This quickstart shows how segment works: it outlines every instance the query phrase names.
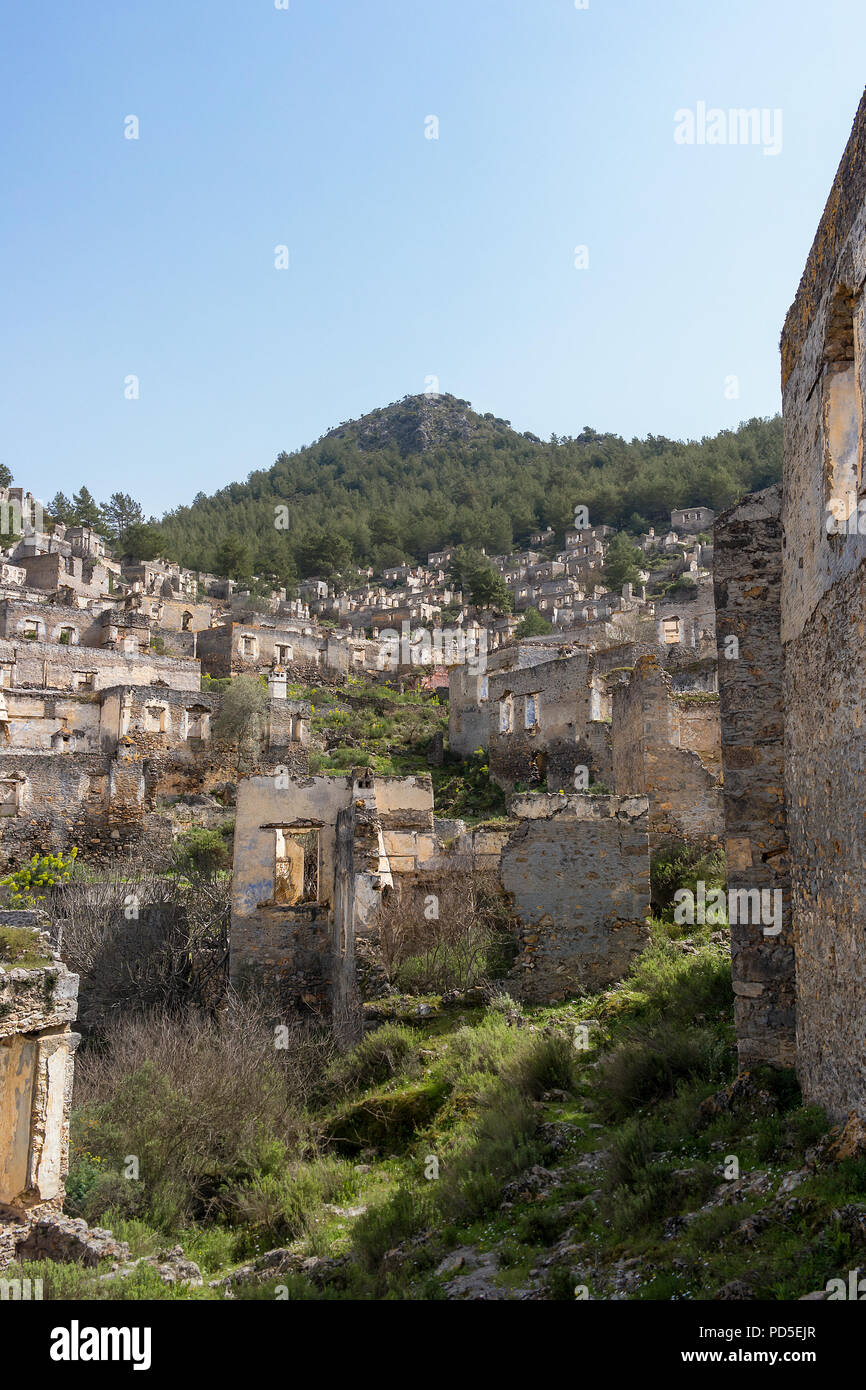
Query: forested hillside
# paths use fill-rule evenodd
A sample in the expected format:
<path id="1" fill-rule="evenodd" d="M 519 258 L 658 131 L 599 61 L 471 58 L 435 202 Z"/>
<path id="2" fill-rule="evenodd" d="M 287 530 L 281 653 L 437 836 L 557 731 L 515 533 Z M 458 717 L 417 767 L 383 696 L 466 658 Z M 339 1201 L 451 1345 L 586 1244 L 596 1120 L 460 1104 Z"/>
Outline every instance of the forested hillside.
<path id="1" fill-rule="evenodd" d="M 703 503 L 720 510 L 746 492 L 778 480 L 781 467 L 781 423 L 779 419 L 751 419 L 735 430 L 687 444 L 656 435 L 630 441 L 586 427 L 578 436 L 542 440 L 511 430 L 509 422 L 473 412 L 466 401 L 442 395 L 411 397 L 339 427 L 310 446 L 278 457 L 271 469 L 253 472 L 245 483 L 236 483 L 168 514 L 160 524 L 167 554 L 188 567 L 245 577 L 252 573 L 291 581 L 296 574 L 331 573 L 366 564 L 378 569 L 457 543 L 501 554 L 525 542 L 538 527 L 551 525 L 561 538 L 577 504 L 586 504 L 592 521 L 636 531 L 665 522 L 672 507 Z M 288 528 L 275 527 L 278 505 L 287 509 Z"/>

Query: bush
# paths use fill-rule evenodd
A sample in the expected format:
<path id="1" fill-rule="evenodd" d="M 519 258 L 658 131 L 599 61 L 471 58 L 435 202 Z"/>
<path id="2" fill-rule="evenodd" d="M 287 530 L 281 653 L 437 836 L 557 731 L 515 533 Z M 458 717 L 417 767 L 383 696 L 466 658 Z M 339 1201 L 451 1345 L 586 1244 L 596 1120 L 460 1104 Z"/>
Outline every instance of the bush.
<path id="1" fill-rule="evenodd" d="M 146 1215 L 159 1229 L 173 1229 L 179 1222 L 238 1212 L 240 1189 L 249 1185 L 262 1203 L 273 1200 L 273 1186 L 263 1180 L 284 1170 L 287 1155 L 309 1141 L 309 1127 L 303 1111 L 332 1049 L 329 1036 L 298 1029 L 288 1037 L 289 1047 L 276 1047 L 273 1026 L 256 1006 L 238 1001 L 221 1023 L 195 1015 L 179 1016 L 162 1010 L 122 1021 L 108 1034 L 102 1047 L 82 1049 L 77 1062 L 73 1140 L 76 1161 L 85 1153 L 119 1177 L 129 1155 L 137 1156 L 143 1202 L 135 1214 Z M 85 1167 L 79 1182 L 79 1201 L 93 1203 L 98 1185 Z"/>
<path id="2" fill-rule="evenodd" d="M 227 981 L 230 877 L 165 878 L 163 862 L 152 868 L 136 859 L 120 861 L 111 871 L 89 881 L 79 876 L 53 890 L 46 907 L 62 935 L 64 961 L 81 977 L 78 1013 L 90 1031 L 117 1014 L 187 1006 L 214 1008 L 223 1000 Z M 164 847 L 153 845 L 154 860 L 165 860 Z"/>
<path id="3" fill-rule="evenodd" d="M 221 831 L 215 829 L 193 828 L 179 836 L 174 847 L 174 860 L 178 869 L 188 875 L 199 875 L 210 876 L 230 867 L 231 857 L 225 837 Z"/>
<path id="4" fill-rule="evenodd" d="M 362 1040 L 354 1049 L 332 1060 L 327 1073 L 327 1081 L 330 1089 L 344 1091 L 359 1091 L 383 1084 L 395 1077 L 420 1074 L 420 1062 L 417 1054 L 418 1042 L 414 1033 L 406 1026 L 396 1023 L 386 1023 Z"/>
<path id="5" fill-rule="evenodd" d="M 529 1042 L 521 1044 L 509 1071 L 522 1095 L 537 1099 L 545 1091 L 556 1088 L 570 1091 L 574 1083 L 575 1069 L 575 1055 L 572 1040 L 560 1034 L 532 1038 Z"/>
<path id="6" fill-rule="evenodd" d="M 377 916 L 379 958 L 386 975 L 400 990 L 419 994 L 442 993 L 451 989 L 466 989 L 504 974 L 513 959 L 515 948 L 508 907 L 494 875 L 454 873 L 443 883 L 431 905 L 429 898 L 420 899 L 411 889 L 405 893 L 399 888 L 389 893 Z"/>
<path id="7" fill-rule="evenodd" d="M 390 1199 L 380 1206 L 371 1208 L 360 1217 L 354 1228 L 354 1246 L 364 1267 L 371 1271 L 378 1271 L 385 1253 L 420 1233 L 433 1218 L 432 1192 L 428 1189 L 399 1188 Z"/>
<path id="8" fill-rule="evenodd" d="M 42 942 L 33 928 L 23 927 L 0 926 L 0 960 L 6 964 L 25 969 L 40 965 L 48 964 L 51 958 L 46 952 Z"/>
<path id="9" fill-rule="evenodd" d="M 685 1028 L 669 1022 L 661 1022 L 651 1029 L 636 1029 L 609 1054 L 601 1058 L 598 1064 L 597 1083 L 603 1106 L 610 1116 L 628 1115 L 637 1106 L 674 1095 L 680 1082 L 689 1080 L 724 1081 L 729 1069 L 729 1049 L 717 1032 L 709 1028 Z"/>
<path id="10" fill-rule="evenodd" d="M 78 851 L 74 846 L 66 857 L 62 853 L 43 855 L 36 853 L 20 868 L 0 880 L 0 888 L 5 889 L 9 904 L 15 908 L 28 908 L 43 902 L 51 889 L 69 880 Z"/>
<path id="11" fill-rule="evenodd" d="M 678 890 L 685 889 L 695 893 L 699 881 L 704 881 L 708 893 L 713 889 L 726 887 L 726 870 L 724 854 L 720 851 L 709 853 L 678 841 L 669 841 L 657 849 L 651 859 L 651 889 L 652 911 L 658 916 L 672 918 L 675 896 Z"/>

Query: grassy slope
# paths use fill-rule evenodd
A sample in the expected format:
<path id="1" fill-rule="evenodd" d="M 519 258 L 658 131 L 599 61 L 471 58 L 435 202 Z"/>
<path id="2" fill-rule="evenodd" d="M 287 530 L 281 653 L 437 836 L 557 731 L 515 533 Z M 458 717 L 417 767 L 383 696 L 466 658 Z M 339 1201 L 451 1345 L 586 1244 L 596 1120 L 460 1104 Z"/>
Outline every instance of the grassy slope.
<path id="1" fill-rule="evenodd" d="M 576 1287 L 592 1298 L 711 1299 L 734 1280 L 748 1297 L 792 1300 L 857 1267 L 866 1245 L 866 1158 L 832 1163 L 819 1155 L 827 1121 L 820 1111 L 803 1108 L 790 1074 L 755 1076 L 726 1092 L 735 1075 L 729 964 L 723 937 L 705 932 L 677 940 L 671 927 L 657 923 L 653 944 L 622 983 L 607 991 L 553 1008 L 521 1009 L 504 998 L 491 1005 L 402 998 L 373 1006 L 381 1024 L 358 1049 L 335 1064 L 311 1111 L 321 1151 L 275 1179 L 283 1196 L 250 1211 L 244 1228 L 216 1225 L 161 1232 L 146 1221 L 102 1220 L 143 1254 L 179 1240 L 209 1279 L 221 1278 L 264 1250 L 283 1245 L 296 1256 L 291 1271 L 235 1284 L 235 1297 L 300 1299 L 574 1298 Z M 100 1286 L 97 1272 L 40 1263 L 23 1272 L 44 1278 L 46 1297 L 178 1297 L 143 1267 L 126 1280 Z M 224 1297 L 226 1291 L 206 1285 L 192 1297 Z M 818 1142 L 818 1158 L 804 1168 L 805 1155 Z M 436 1271 L 454 1251 L 452 1271 Z"/>

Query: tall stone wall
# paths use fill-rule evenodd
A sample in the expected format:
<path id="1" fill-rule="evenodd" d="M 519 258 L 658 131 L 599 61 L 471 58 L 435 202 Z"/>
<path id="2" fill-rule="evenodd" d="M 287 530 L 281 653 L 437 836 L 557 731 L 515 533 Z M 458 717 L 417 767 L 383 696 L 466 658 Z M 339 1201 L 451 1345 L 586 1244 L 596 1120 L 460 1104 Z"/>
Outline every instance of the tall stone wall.
<path id="1" fill-rule="evenodd" d="M 486 678 L 470 669 L 466 663 L 452 667 L 449 676 L 449 749 L 455 754 L 468 758 L 479 748 L 487 749 L 489 736 L 487 700 L 484 691 L 486 687 Z"/>
<path id="2" fill-rule="evenodd" d="M 648 833 L 648 804 L 646 798 L 550 794 L 513 797 L 509 809 L 521 822 L 501 852 L 500 876 L 503 887 L 511 896 L 520 924 L 518 942 L 520 954 L 514 971 L 518 989 L 525 999 L 542 1002 L 558 1001 L 580 990 L 597 990 L 621 977 L 648 940 L 647 918 L 650 905 Z"/>
<path id="3" fill-rule="evenodd" d="M 795 1061 L 795 971 L 784 769 L 784 665 L 780 631 L 782 556 L 781 490 L 778 486 L 753 495 L 718 518 L 714 529 L 714 579 L 719 652 L 718 673 L 721 720 L 728 889 L 764 889 L 782 892 L 782 933 L 768 937 L 760 924 L 734 924 L 730 927 L 735 1016 L 740 1064 L 744 1067 L 760 1062 L 790 1067 Z"/>
<path id="4" fill-rule="evenodd" d="M 805 1095 L 837 1117 L 854 1108 L 866 1114 L 866 693 L 866 520 L 863 516 L 864 403 L 866 399 L 866 321 L 862 291 L 866 273 L 866 100 L 864 96 L 782 336 L 784 448 L 782 519 L 784 534 L 781 599 L 786 685 L 785 773 L 796 945 L 797 1067 Z"/>

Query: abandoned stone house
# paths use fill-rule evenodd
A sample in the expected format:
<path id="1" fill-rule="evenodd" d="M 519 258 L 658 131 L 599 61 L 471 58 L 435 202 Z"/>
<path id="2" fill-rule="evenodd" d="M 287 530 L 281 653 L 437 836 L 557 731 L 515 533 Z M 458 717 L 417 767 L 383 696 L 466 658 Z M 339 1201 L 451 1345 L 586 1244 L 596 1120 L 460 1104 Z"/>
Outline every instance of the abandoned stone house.
<path id="1" fill-rule="evenodd" d="M 198 583 L 196 574 L 189 570 L 183 569 L 178 563 L 154 560 L 124 565 L 121 570 L 125 580 L 144 595 L 195 602 L 198 591 Z"/>
<path id="2" fill-rule="evenodd" d="M 518 783 L 541 785 L 552 791 L 575 790 L 575 768 L 586 767 L 595 781 L 610 781 L 610 693 L 603 673 L 601 656 L 584 651 L 527 668 L 490 673 L 487 688 L 489 766 L 491 778 L 509 791 Z"/>
<path id="3" fill-rule="evenodd" d="M 866 371 L 863 287 L 866 282 L 866 98 L 864 94 L 783 331 L 781 347 L 784 437 L 781 497 L 772 488 L 731 509 L 716 523 L 715 554 L 723 762 L 729 863 L 733 881 L 744 889 L 779 891 L 785 904 L 781 932 L 766 935 L 760 926 L 742 927 L 733 938 L 738 1037 L 742 1061 L 762 1055 L 781 1064 L 794 1057 L 805 1097 L 838 1117 L 853 1109 L 866 1115 L 866 979 L 862 947 L 866 932 L 866 718 L 866 538 L 863 455 Z M 726 641 L 738 643 L 737 659 L 724 659 Z"/>
<path id="4" fill-rule="evenodd" d="M 96 560 L 53 552 L 19 556 L 15 563 L 25 571 L 25 581 L 28 586 L 45 591 L 67 591 L 71 594 L 94 597 L 110 594 L 114 573 L 103 560 Z"/>
<path id="5" fill-rule="evenodd" d="M 354 670 L 375 669 L 379 650 L 378 644 L 368 642 L 362 637 L 351 638 L 346 634 L 320 634 L 286 620 L 284 626 L 276 619 L 263 616 L 244 622 L 227 622 L 197 633 L 197 650 L 203 672 L 214 677 L 225 677 L 248 673 L 265 674 L 273 668 L 303 668 L 311 665 L 333 673 L 345 675 Z"/>
<path id="6" fill-rule="evenodd" d="M 360 773 L 343 778 L 258 776 L 242 780 L 238 792 L 235 834 L 230 967 L 235 987 L 260 986 L 275 990 L 287 1008 L 302 1012 L 350 1011 L 356 993 L 355 940 L 374 929 L 383 891 L 395 889 L 417 906 L 460 871 L 494 871 L 515 912 L 516 956 L 511 974 L 512 988 L 525 999 L 551 1002 L 583 989 L 597 989 L 620 977 L 648 939 L 649 881 L 648 801 L 642 797 L 536 795 L 511 798 L 509 824 L 496 831 L 466 831 L 461 823 L 434 820 L 432 786 L 428 777 L 387 778 Z"/>
<path id="7" fill-rule="evenodd" d="M 239 785 L 236 811 L 230 959 L 230 976 L 237 987 L 252 984 L 275 990 L 290 1008 L 320 1012 L 351 1008 L 355 990 L 354 935 L 371 921 L 384 888 L 393 886 L 395 876 L 413 875 L 434 856 L 436 845 L 433 824 L 433 791 L 429 777 L 380 777 L 364 773 L 343 778 L 259 776 L 244 779 Z"/>
<path id="8" fill-rule="evenodd" d="M 672 530 L 680 534 L 697 534 L 711 531 L 715 517 L 715 513 L 711 508 L 704 506 L 695 506 L 673 510 L 670 517 Z"/>

